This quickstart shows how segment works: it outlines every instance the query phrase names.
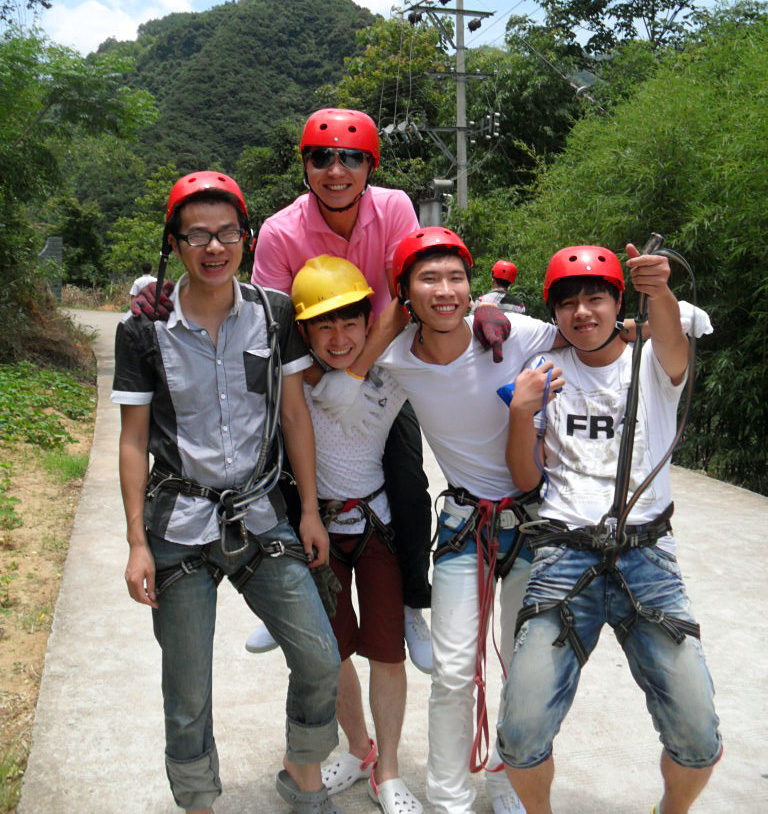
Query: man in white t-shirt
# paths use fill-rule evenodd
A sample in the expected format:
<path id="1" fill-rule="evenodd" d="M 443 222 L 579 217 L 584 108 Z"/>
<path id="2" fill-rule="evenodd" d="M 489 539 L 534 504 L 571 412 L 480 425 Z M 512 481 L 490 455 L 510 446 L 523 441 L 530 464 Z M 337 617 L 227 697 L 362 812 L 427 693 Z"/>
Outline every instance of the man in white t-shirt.
<path id="1" fill-rule="evenodd" d="M 414 320 L 378 358 L 378 366 L 392 375 L 404 390 L 450 487 L 440 514 L 432 596 L 433 673 L 429 710 L 429 751 L 427 763 L 427 796 L 437 814 L 471 814 L 477 792 L 470 782 L 470 760 L 481 766 L 486 761 L 473 746 L 473 702 L 476 675 L 484 671 L 485 638 L 497 576 L 501 584 L 501 656 L 507 664 L 511 655 L 514 622 L 520 606 L 529 568 L 525 552 L 518 553 L 516 526 L 524 510 L 517 500 L 520 496 L 504 460 L 508 411 L 494 391 L 514 378 L 532 353 L 550 350 L 557 335 L 555 327 L 519 314 L 508 314 L 512 332 L 504 345 L 503 361 L 496 363 L 473 336 L 471 317 L 466 317 L 470 301 L 469 281 L 472 258 L 459 236 L 439 226 L 411 232 L 399 245 L 394 254 L 393 274 L 396 291 Z M 522 810 L 502 771 L 488 774 L 487 789 L 495 814 L 516 814 Z M 349 369 L 352 374 L 364 375 L 367 352 Z M 485 709 L 482 690 L 478 711 Z M 477 588 L 480 573 L 486 587 Z M 482 541 L 479 558 L 476 539 Z M 374 359 L 380 349 L 371 347 Z"/>
<path id="2" fill-rule="evenodd" d="M 539 516 L 551 522 L 529 538 L 534 555 L 498 725 L 498 747 L 513 786 L 530 814 L 551 814 L 550 791 L 554 775 L 552 743 L 574 699 L 582 666 L 594 648 L 603 624 L 611 624 L 626 654 L 635 679 L 646 695 L 647 705 L 664 747 L 660 765 L 665 788 L 654 814 L 684 814 L 705 786 L 722 750 L 712 686 L 676 558 L 669 517 L 672 513 L 668 461 L 640 494 L 637 489 L 664 458 L 675 437 L 678 398 L 688 375 L 688 342 L 681 328 L 678 303 L 668 286 L 669 264 L 661 255 L 642 255 L 630 244 L 628 264 L 635 289 L 646 296 L 652 338 L 639 355 L 639 394 L 628 486 L 633 495 L 631 507 L 612 508 L 623 458 L 620 449 L 627 394 L 632 376 L 633 350 L 619 339 L 617 324 L 623 313 L 624 280 L 620 262 L 612 252 L 599 247 L 581 246 L 564 249 L 553 256 L 545 277 L 544 298 L 569 347 L 532 359 L 527 370 L 517 376 L 509 413 L 508 465 L 517 486 L 534 489 L 544 475 L 546 485 Z M 615 511 L 614 523 L 604 522 Z"/>

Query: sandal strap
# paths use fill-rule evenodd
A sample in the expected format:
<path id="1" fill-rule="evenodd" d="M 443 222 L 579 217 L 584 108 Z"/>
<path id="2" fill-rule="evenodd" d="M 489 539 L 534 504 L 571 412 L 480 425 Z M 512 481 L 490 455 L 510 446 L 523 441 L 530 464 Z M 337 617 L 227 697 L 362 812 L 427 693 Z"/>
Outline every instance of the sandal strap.
<path id="1" fill-rule="evenodd" d="M 369 738 L 369 744 L 370 748 L 368 754 L 360 764 L 360 770 L 364 771 L 376 764 L 378 755 L 377 754 L 377 748 L 374 740 Z"/>

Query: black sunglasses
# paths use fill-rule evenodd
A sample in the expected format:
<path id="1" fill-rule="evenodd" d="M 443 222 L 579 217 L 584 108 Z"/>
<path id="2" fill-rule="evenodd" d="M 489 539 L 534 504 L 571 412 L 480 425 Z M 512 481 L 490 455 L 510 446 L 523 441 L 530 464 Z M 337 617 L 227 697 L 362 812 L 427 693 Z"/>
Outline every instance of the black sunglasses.
<path id="1" fill-rule="evenodd" d="M 305 151 L 305 155 L 316 169 L 321 170 L 331 167 L 334 163 L 337 157 L 343 166 L 349 169 L 354 170 L 359 169 L 365 160 L 367 153 L 360 150 L 337 148 L 316 147 Z"/>

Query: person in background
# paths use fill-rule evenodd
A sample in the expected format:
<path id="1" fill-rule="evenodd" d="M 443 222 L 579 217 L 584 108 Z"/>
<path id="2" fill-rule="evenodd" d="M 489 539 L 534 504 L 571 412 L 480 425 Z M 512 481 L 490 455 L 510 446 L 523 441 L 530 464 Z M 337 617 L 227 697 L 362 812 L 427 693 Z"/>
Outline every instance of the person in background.
<path id="1" fill-rule="evenodd" d="M 517 268 L 512 262 L 500 260 L 494 264 L 492 271 L 492 290 L 478 297 L 473 305 L 473 311 L 480 304 L 486 305 L 491 304 L 495 305 L 503 311 L 521 313 L 525 313 L 525 307 L 524 302 L 509 291 L 510 286 L 514 285 L 517 275 Z"/>

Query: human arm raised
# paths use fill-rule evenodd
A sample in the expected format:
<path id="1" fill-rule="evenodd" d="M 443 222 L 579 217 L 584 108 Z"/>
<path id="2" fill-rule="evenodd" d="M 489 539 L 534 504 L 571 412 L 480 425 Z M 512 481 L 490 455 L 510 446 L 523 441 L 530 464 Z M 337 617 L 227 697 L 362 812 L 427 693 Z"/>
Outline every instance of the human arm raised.
<path id="1" fill-rule="evenodd" d="M 635 291 L 647 296 L 648 312 L 648 322 L 655 356 L 673 384 L 678 384 L 683 380 L 688 364 L 688 341 L 682 329 L 678 303 L 668 284 L 671 271 L 668 260 L 661 255 L 641 255 L 634 245 L 628 244 L 626 248 L 628 259 L 627 264 Z"/>

